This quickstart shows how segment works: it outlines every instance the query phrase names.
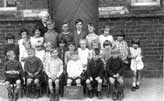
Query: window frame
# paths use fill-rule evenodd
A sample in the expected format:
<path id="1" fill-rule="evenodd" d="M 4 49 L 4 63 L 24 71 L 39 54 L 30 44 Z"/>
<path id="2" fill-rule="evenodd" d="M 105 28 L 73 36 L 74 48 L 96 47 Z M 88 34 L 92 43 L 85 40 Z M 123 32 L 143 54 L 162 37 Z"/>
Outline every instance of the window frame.
<path id="1" fill-rule="evenodd" d="M 17 10 L 17 6 L 13 7 L 7 7 L 7 0 L 3 0 L 4 2 L 4 6 L 2 7 L 0 7 L 0 11 L 16 11 Z"/>
<path id="2" fill-rule="evenodd" d="M 147 6 L 161 6 L 161 1 L 163 2 L 163 0 L 158 0 L 153 2 L 144 2 L 146 3 L 140 2 L 132 2 L 132 0 L 129 1 L 131 2 L 130 5 L 135 7 L 136 6 L 142 6 L 140 7 Z"/>

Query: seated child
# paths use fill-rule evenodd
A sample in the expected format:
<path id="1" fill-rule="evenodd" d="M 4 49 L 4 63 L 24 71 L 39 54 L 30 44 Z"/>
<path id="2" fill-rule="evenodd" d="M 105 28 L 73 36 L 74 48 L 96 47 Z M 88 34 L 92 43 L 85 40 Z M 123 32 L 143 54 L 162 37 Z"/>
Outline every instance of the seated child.
<path id="1" fill-rule="evenodd" d="M 18 61 L 19 59 L 19 46 L 15 44 L 15 36 L 11 34 L 8 34 L 6 37 L 7 44 L 5 45 L 4 50 L 4 55 L 6 56 L 8 51 L 11 50 L 13 50 L 16 56 L 15 57 Z M 7 56 L 6 59 L 7 61 Z"/>
<path id="2" fill-rule="evenodd" d="M 132 89 L 130 90 L 135 91 L 137 89 L 139 89 L 140 84 L 140 80 L 141 76 L 140 71 L 144 68 L 144 64 L 142 60 L 142 51 L 140 47 L 140 43 L 139 40 L 132 40 L 132 47 L 129 48 L 131 61 L 130 68 L 132 70 L 133 74 L 133 78 Z"/>
<path id="3" fill-rule="evenodd" d="M 35 51 L 33 48 L 29 49 L 28 50 L 28 56 L 26 60 L 25 61 L 24 69 L 25 69 L 27 81 L 27 88 L 29 93 L 31 90 L 31 85 L 33 81 L 36 87 L 36 91 L 38 92 L 36 96 L 37 97 L 39 97 L 39 93 L 38 95 L 40 87 L 39 80 L 41 76 L 42 68 L 43 70 L 43 65 L 40 59 L 35 56 Z"/>
<path id="4" fill-rule="evenodd" d="M 53 82 L 55 82 L 55 86 L 56 96 L 55 98 L 59 99 L 59 85 L 60 77 L 63 72 L 63 64 L 62 60 L 58 57 L 58 51 L 57 49 L 53 49 L 50 54 L 51 54 L 50 60 L 48 61 L 47 62 L 47 66 L 45 67 L 45 71 L 48 76 L 49 80 L 48 78 L 48 84 L 50 91 L 51 95 L 50 99 L 53 99 L 54 95 L 53 84 Z"/>
<path id="5" fill-rule="evenodd" d="M 113 101 L 116 101 L 117 99 L 120 100 L 123 98 L 123 93 L 122 95 L 123 89 L 123 72 L 125 68 L 124 68 L 121 58 L 119 58 L 119 54 L 120 54 L 118 50 L 114 49 L 112 51 L 112 56 L 107 62 L 106 68 L 107 76 L 111 86 L 112 95 Z"/>
<path id="6" fill-rule="evenodd" d="M 65 52 L 65 57 L 64 62 L 66 66 L 68 62 L 70 59 L 71 61 L 71 55 L 74 54 L 75 50 L 75 43 L 74 42 L 70 42 L 69 44 L 68 42 L 68 46 L 69 50 Z"/>
<path id="7" fill-rule="evenodd" d="M 99 99 L 102 99 L 101 93 L 103 80 L 102 77 L 103 79 L 104 66 L 103 62 L 100 58 L 99 56 L 100 54 L 100 50 L 97 48 L 95 48 L 92 53 L 92 58 L 89 62 L 87 68 L 87 76 L 86 85 L 89 90 L 89 97 L 91 98 L 93 97 L 93 93 L 92 88 L 93 85 L 91 85 L 93 81 L 94 82 L 96 81 L 98 83 L 97 90 L 97 95 Z"/>
<path id="8" fill-rule="evenodd" d="M 87 47 L 86 49 L 87 41 L 85 39 L 81 39 L 79 43 L 80 43 L 80 48 L 78 48 L 78 54 L 79 58 L 83 65 L 83 69 L 86 70 L 87 68 L 88 60 L 91 56 L 90 51 L 89 51 Z"/>
<path id="9" fill-rule="evenodd" d="M 5 83 L 7 87 L 10 100 L 12 99 L 12 93 L 10 84 L 14 84 L 12 83 L 16 84 L 16 88 L 14 92 L 14 101 L 16 101 L 18 97 L 18 93 L 20 89 L 21 85 L 21 79 L 23 78 L 21 78 L 23 70 L 22 71 L 22 67 L 20 63 L 20 62 L 15 59 L 16 56 L 13 50 L 11 50 L 7 52 L 7 56 L 8 60 L 5 64 L 3 70 L 5 77 L 6 78 Z"/>
<path id="10" fill-rule="evenodd" d="M 67 86 L 71 86 L 73 80 L 74 82 L 75 80 L 75 82 L 77 86 L 81 86 L 81 81 L 80 76 L 81 78 L 81 74 L 83 71 L 83 66 L 81 62 L 78 58 L 78 52 L 76 51 L 72 54 L 71 55 L 71 60 L 68 62 L 67 67 L 67 72 L 68 76 L 67 81 Z"/>

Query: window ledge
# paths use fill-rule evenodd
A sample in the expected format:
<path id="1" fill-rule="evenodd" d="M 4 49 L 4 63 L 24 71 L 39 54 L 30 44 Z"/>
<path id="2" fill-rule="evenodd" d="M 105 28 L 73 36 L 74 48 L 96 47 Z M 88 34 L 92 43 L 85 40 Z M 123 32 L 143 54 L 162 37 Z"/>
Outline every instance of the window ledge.
<path id="1" fill-rule="evenodd" d="M 149 2 L 145 3 L 131 3 L 131 6 L 156 6 L 160 5 L 160 2 Z"/>
<path id="2" fill-rule="evenodd" d="M 16 11 L 18 9 L 15 7 L 0 7 L 0 11 Z"/>

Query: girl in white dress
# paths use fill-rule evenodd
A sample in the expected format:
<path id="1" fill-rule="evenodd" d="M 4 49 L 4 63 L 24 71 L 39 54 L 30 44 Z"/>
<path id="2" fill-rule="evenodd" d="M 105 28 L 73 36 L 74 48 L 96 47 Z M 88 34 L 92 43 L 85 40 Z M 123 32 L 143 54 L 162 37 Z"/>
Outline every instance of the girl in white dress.
<path id="1" fill-rule="evenodd" d="M 133 80 L 132 87 L 132 91 L 136 91 L 134 90 L 139 89 L 140 82 L 140 78 L 141 76 L 140 72 L 144 67 L 144 65 L 142 59 L 142 54 L 141 56 L 142 51 L 140 47 L 138 46 L 140 45 L 138 40 L 133 40 L 132 43 L 132 47 L 129 48 L 131 61 L 130 68 L 133 72 Z"/>
<path id="2" fill-rule="evenodd" d="M 44 40 L 44 38 L 40 36 L 41 34 L 41 29 L 38 27 L 36 27 L 33 32 L 34 34 L 34 36 L 30 38 L 30 40 L 32 48 L 36 49 L 36 45 L 38 45 L 43 46 Z"/>

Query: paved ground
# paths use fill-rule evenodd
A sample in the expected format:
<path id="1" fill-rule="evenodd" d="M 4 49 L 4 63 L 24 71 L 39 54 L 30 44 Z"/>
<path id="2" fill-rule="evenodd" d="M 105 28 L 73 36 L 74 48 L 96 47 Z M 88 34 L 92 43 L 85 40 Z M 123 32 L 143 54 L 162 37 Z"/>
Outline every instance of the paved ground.
<path id="1" fill-rule="evenodd" d="M 126 83 L 125 92 L 125 99 L 124 97 L 123 101 L 164 101 L 163 90 L 163 78 L 155 78 L 151 79 L 143 78 L 142 81 L 141 88 L 138 90 L 134 92 L 130 91 L 131 86 L 130 84 L 130 80 L 127 80 L 125 81 L 129 83 Z M 25 98 L 17 100 L 19 101 L 48 101 L 50 100 L 46 97 L 42 97 L 44 98 L 35 99 L 31 99 Z M 6 96 L 5 92 L 6 94 L 5 88 L 0 87 L 0 101 L 8 101 L 3 98 Z M 84 98 L 84 100 L 79 100 L 82 101 L 99 101 L 101 100 L 99 100 L 95 97 L 91 99 L 88 98 Z M 106 94 L 102 94 L 104 95 L 104 99 L 102 100 L 101 101 L 112 101 L 110 96 L 108 99 L 106 96 Z M 69 101 L 67 100 L 63 98 L 62 97 L 60 101 Z M 72 101 L 76 101 L 78 100 L 74 100 Z"/>

